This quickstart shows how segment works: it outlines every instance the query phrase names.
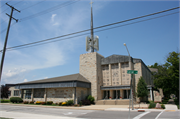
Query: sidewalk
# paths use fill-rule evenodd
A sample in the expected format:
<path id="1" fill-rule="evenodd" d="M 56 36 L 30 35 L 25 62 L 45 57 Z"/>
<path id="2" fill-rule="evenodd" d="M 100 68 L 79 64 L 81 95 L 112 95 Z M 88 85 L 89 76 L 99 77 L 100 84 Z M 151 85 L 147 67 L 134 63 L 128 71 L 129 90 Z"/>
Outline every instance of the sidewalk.
<path id="1" fill-rule="evenodd" d="M 129 105 L 92 105 L 79 107 L 75 107 L 61 106 L 52 106 L 36 105 L 20 104 L 16 104 L 4 103 L 0 103 L 0 104 L 5 105 L 9 105 L 22 106 L 37 107 L 53 108 L 58 108 L 69 109 L 84 110 L 97 110 L 112 111 L 129 111 Z M 134 107 L 134 110 L 130 110 L 133 111 L 138 111 L 138 109 L 136 109 L 135 108 L 142 107 L 145 109 L 139 109 L 139 110 L 150 111 L 162 111 L 164 110 L 162 109 L 148 109 L 148 104 L 135 104 Z M 164 111 L 180 111 L 178 110 L 176 105 L 168 104 L 165 105 L 166 109 Z"/>

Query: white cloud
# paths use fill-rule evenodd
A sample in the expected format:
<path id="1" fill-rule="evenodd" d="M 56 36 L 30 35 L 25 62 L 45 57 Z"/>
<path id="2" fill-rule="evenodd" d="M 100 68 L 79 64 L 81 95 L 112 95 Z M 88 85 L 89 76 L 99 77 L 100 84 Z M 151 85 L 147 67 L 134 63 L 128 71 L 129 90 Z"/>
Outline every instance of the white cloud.
<path id="1" fill-rule="evenodd" d="M 54 19 L 57 14 L 52 14 L 51 18 L 51 22 L 54 22 Z"/>
<path id="2" fill-rule="evenodd" d="M 28 82 L 27 78 L 26 80 L 25 78 L 23 82 Z"/>
<path id="3" fill-rule="evenodd" d="M 46 79 L 48 79 L 48 77 L 43 78 Z"/>
<path id="4" fill-rule="evenodd" d="M 64 65 L 69 57 L 68 58 L 68 53 L 70 52 L 74 52 L 76 47 L 76 46 L 81 44 L 81 42 L 77 42 L 78 40 L 82 40 L 77 37 L 76 39 L 63 41 L 64 42 L 57 42 L 30 48 L 28 49 L 19 50 L 15 50 L 7 52 L 6 57 L 6 61 L 4 65 L 2 79 L 5 83 L 16 83 L 24 81 L 28 79 L 33 80 L 26 76 L 27 73 L 34 70 L 47 68 L 62 65 Z M 20 36 L 15 39 L 18 39 L 22 44 L 27 43 L 39 40 L 50 38 L 56 36 L 62 35 L 73 32 L 86 29 L 89 24 L 86 24 L 87 20 L 91 21 L 90 20 L 90 9 L 86 7 L 80 9 L 76 9 L 80 7 L 79 6 L 75 6 L 77 7 L 73 7 L 71 10 L 65 9 L 61 9 L 61 11 L 56 14 L 52 14 L 49 18 L 50 18 L 50 20 L 42 19 L 40 16 L 39 19 L 41 19 L 41 23 L 37 22 L 32 23 L 29 27 L 17 27 L 19 28 L 15 30 L 20 34 L 19 32 L 26 28 L 30 29 L 34 34 L 31 36 L 28 34 L 21 34 Z M 34 40 L 32 36 L 36 36 L 37 39 Z M 36 75 L 31 77 L 32 78 L 36 77 Z M 2 46 L 2 44 L 0 41 L 0 46 Z"/>

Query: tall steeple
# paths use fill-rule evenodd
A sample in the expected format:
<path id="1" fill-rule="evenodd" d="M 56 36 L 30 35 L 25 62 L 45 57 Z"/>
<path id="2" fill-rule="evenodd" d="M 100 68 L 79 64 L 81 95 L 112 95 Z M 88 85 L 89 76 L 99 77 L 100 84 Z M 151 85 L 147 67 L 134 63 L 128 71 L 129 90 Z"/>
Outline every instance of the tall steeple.
<path id="1" fill-rule="evenodd" d="M 86 39 L 86 51 L 88 52 L 92 52 L 99 51 L 99 37 L 97 36 L 94 37 L 93 26 L 93 18 L 92 3 L 93 3 L 92 0 L 91 0 L 90 5 L 91 3 L 91 37 L 87 36 Z"/>
<path id="2" fill-rule="evenodd" d="M 92 45 L 91 49 L 92 47 L 91 52 L 94 52 L 94 39 L 93 26 L 93 17 L 92 4 L 93 4 L 92 0 L 91 0 L 90 5 L 91 3 L 91 47 Z"/>

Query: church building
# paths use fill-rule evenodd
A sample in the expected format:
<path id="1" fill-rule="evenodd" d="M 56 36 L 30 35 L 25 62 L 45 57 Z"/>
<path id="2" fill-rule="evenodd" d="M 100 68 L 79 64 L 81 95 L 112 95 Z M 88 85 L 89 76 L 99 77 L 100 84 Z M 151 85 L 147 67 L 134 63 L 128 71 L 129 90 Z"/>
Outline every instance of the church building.
<path id="1" fill-rule="evenodd" d="M 112 55 L 106 58 L 96 52 L 90 52 L 92 53 L 80 54 L 80 66 L 79 73 L 65 76 L 57 77 L 46 79 L 27 82 L 17 84 L 10 88 L 12 97 L 17 96 L 23 98 L 24 101 L 41 101 L 45 102 L 48 101 L 52 101 L 55 103 L 61 102 L 69 100 L 74 100 L 75 105 L 81 101 L 81 100 L 85 99 L 86 96 L 91 95 L 95 98 L 96 103 L 99 104 L 106 99 L 106 102 L 111 99 L 111 104 L 118 100 L 119 100 L 119 103 L 124 100 L 127 104 L 130 97 L 130 87 L 131 75 L 127 73 L 127 70 L 134 70 L 138 71 L 138 74 L 134 74 L 133 79 L 133 92 L 135 93 L 137 88 L 137 84 L 140 77 L 142 76 L 147 84 L 149 92 L 148 100 L 153 100 L 153 90 L 152 92 L 153 83 L 152 79 L 151 72 L 141 59 L 134 58 L 130 57 L 131 61 L 129 62 L 129 56 L 119 55 Z M 134 100 L 139 101 L 137 97 L 136 98 L 134 94 Z M 132 66 L 130 69 L 129 64 L 130 62 Z"/>
<path id="2" fill-rule="evenodd" d="M 153 82 L 151 72 L 149 69 L 141 59 L 133 58 L 129 56 L 119 55 L 112 55 L 108 57 L 103 56 L 94 51 L 99 51 L 99 37 L 97 36 L 94 37 L 93 30 L 93 23 L 92 6 L 91 2 L 91 37 L 86 37 L 86 50 L 90 53 L 82 54 L 80 55 L 79 72 L 78 74 L 74 74 L 70 75 L 39 80 L 21 83 L 17 84 L 14 86 L 10 87 L 10 97 L 17 96 L 21 97 L 25 101 L 42 101 L 44 102 L 49 101 L 53 101 L 53 103 L 57 103 L 69 100 L 74 100 L 74 103 L 77 104 L 87 96 L 92 95 L 95 99 L 96 104 L 105 104 L 105 100 L 107 104 L 128 104 L 128 99 L 130 98 L 131 80 L 131 74 L 126 73 L 129 70 L 134 70 L 138 72 L 137 74 L 133 74 L 132 81 L 132 92 L 134 101 L 140 101 L 135 95 L 137 88 L 137 84 L 141 75 L 145 80 L 149 92 L 148 100 L 153 100 L 153 90 L 152 92 Z"/>

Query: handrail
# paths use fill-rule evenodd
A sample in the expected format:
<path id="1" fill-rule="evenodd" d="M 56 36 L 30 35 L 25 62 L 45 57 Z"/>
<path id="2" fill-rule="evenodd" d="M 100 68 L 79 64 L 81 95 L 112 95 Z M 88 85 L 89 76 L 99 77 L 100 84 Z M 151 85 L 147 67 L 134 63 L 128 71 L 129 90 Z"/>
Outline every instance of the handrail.
<path id="1" fill-rule="evenodd" d="M 104 99 L 103 103 L 105 106 L 105 100 L 107 97 L 107 95 Z"/>

